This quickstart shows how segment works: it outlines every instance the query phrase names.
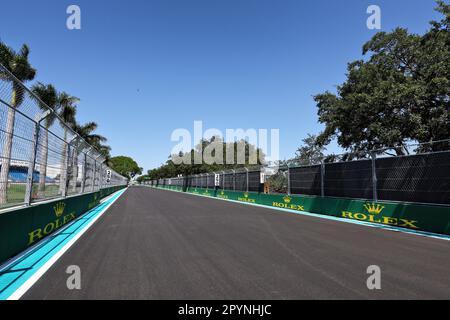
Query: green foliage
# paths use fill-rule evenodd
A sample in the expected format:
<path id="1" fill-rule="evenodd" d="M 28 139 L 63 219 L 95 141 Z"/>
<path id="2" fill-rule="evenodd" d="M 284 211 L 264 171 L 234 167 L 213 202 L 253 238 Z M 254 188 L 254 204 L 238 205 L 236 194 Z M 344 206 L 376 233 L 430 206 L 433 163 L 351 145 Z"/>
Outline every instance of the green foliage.
<path id="1" fill-rule="evenodd" d="M 232 143 L 225 143 L 217 137 L 212 137 L 210 140 L 202 139 L 196 147 L 189 152 L 170 156 L 166 163 L 158 168 L 148 171 L 148 177 L 151 179 L 155 179 L 175 177 L 181 174 L 184 176 L 202 173 L 213 172 L 241 168 L 247 166 L 251 163 L 251 155 L 256 153 L 257 159 L 257 164 L 263 163 L 265 157 L 261 149 L 258 149 L 254 146 L 243 140 Z M 213 144 L 214 143 L 222 147 L 222 160 L 223 164 L 217 163 L 209 164 L 204 161 L 200 164 L 195 163 L 196 157 L 202 159 L 203 151 Z M 245 152 L 244 164 L 237 164 L 237 158 L 238 150 L 242 147 Z M 190 156 L 190 163 L 175 164 L 173 160 L 176 156 L 180 158 Z M 234 150 L 234 159 L 233 164 L 226 164 L 227 152 Z M 211 156 L 215 156 L 215 151 L 213 151 Z"/>
<path id="2" fill-rule="evenodd" d="M 398 28 L 389 33 L 383 32 L 378 33 L 363 46 L 363 54 L 370 54 L 369 59 L 354 61 L 348 65 L 347 80 L 337 88 L 337 94 L 327 92 L 314 96 L 318 108 L 319 122 L 325 124 L 325 130 L 317 137 L 318 145 L 326 145 L 335 137 L 340 146 L 351 151 L 368 151 L 381 148 L 393 148 L 397 154 L 405 153 L 401 147 L 407 141 L 429 142 L 450 138 L 450 6 L 438 0 L 438 11 L 444 15 L 441 21 L 432 21 L 430 29 L 423 35 L 410 34 L 406 29 Z M 442 148 L 442 144 L 433 148 Z"/>
<path id="3" fill-rule="evenodd" d="M 1 64 L 18 79 L 23 82 L 30 81 L 34 79 L 36 74 L 36 70 L 32 67 L 28 60 L 29 53 L 30 51 L 28 46 L 24 44 L 19 52 L 15 51 L 4 43 L 0 41 L 0 64 Z M 15 108 L 19 107 L 22 103 L 24 98 L 24 91 L 16 82 L 12 82 L 13 90 L 13 96 L 12 107 Z M 0 79 L 10 81 L 9 76 L 2 72 L 0 72 Z"/>
<path id="4" fill-rule="evenodd" d="M 60 92 L 57 99 L 58 103 L 59 115 L 63 120 L 69 127 L 73 128 L 76 122 L 76 114 L 77 108 L 76 104 L 80 101 L 80 99 L 69 94 L 65 92 Z"/>
<path id="5" fill-rule="evenodd" d="M 105 159 L 107 166 L 111 166 L 110 158 L 111 158 L 110 152 L 112 148 L 104 144 L 107 140 L 107 138 L 101 135 L 93 133 L 98 127 L 97 122 L 89 122 L 85 124 L 81 125 L 75 121 L 73 127 L 74 131 L 80 135 L 84 140 L 98 150 L 102 155 Z"/>
<path id="6" fill-rule="evenodd" d="M 281 171 L 281 170 L 267 178 L 267 185 L 268 183 L 270 189 L 270 193 L 287 193 L 288 185 L 287 172 L 285 171 Z"/>
<path id="7" fill-rule="evenodd" d="M 41 108 L 43 113 L 47 111 L 47 105 L 51 110 L 56 110 L 58 106 L 58 93 L 56 89 L 53 85 L 49 84 L 45 85 L 43 83 L 39 82 L 31 88 L 33 92 L 45 105 L 40 104 L 40 108 Z M 45 121 L 45 125 L 48 129 L 54 122 L 55 118 L 55 113 L 52 112 L 46 116 Z"/>
<path id="8" fill-rule="evenodd" d="M 303 143 L 302 146 L 297 149 L 295 160 L 298 164 L 303 165 L 311 165 L 321 163 L 325 156 L 323 152 L 327 149 L 324 146 L 317 143 L 317 136 L 309 134 L 308 133 L 308 137 L 302 140 Z"/>
<path id="9" fill-rule="evenodd" d="M 93 133 L 97 128 L 96 122 L 90 122 L 84 125 L 78 124 L 76 120 L 76 105 L 79 101 L 79 99 L 65 92 L 58 92 L 52 84 L 45 85 L 39 82 L 32 87 L 32 91 L 46 104 L 52 109 L 57 110 L 60 117 L 76 132 L 87 142 L 96 148 L 105 158 L 108 164 L 111 148 L 103 143 L 107 141 L 105 137 Z M 24 44 L 19 52 L 16 52 L 5 44 L 0 41 L 0 63 L 22 82 L 26 81 L 33 80 L 36 74 L 36 70 L 31 66 L 28 60 L 29 50 L 28 46 Z M 12 82 L 13 90 L 11 104 L 12 108 L 18 108 L 23 101 L 25 92 L 16 82 Z M 48 129 L 54 122 L 57 114 L 51 114 L 46 117 L 44 124 Z M 5 72 L 0 72 L 0 80 L 10 81 L 9 77 Z M 47 107 L 41 106 L 42 110 L 46 111 Z M 81 143 L 81 141 L 75 141 L 74 144 Z"/>
<path id="10" fill-rule="evenodd" d="M 123 176 L 127 177 L 130 179 L 135 175 L 142 174 L 142 168 L 140 168 L 136 161 L 134 161 L 131 157 L 123 156 L 118 156 L 110 159 L 111 166 L 111 170 L 112 169 Z"/>

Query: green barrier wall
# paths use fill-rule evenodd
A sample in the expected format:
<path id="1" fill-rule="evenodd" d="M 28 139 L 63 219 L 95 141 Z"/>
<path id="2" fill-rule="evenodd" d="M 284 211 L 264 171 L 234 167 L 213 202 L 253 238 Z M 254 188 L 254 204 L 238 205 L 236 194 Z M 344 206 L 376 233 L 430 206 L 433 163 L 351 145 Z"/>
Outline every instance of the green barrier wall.
<path id="1" fill-rule="evenodd" d="M 97 206 L 101 199 L 125 187 L 122 186 L 103 189 L 97 192 L 61 199 L 16 210 L 5 212 L 0 214 L 0 263 L 4 262 L 8 259 L 18 254 L 46 237 L 91 209 Z"/>
<path id="2" fill-rule="evenodd" d="M 242 192 L 226 191 L 198 188 L 189 188 L 186 192 L 207 196 L 280 208 L 332 216 L 336 217 L 380 224 L 411 229 L 411 230 L 432 232 L 441 234 L 450 235 L 450 207 L 446 206 L 422 204 L 388 202 L 382 201 L 374 202 L 370 200 L 361 200 L 337 198 L 293 195 L 289 196 L 285 195 L 261 194 L 249 192 Z"/>

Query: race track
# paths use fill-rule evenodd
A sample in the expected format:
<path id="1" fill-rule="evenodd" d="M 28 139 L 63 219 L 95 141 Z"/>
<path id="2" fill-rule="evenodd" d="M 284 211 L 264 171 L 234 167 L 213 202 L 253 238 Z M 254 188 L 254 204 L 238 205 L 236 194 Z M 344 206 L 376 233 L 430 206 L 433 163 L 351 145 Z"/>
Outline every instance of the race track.
<path id="1" fill-rule="evenodd" d="M 279 211 L 270 209 L 144 187 L 131 187 L 108 210 L 42 277 L 22 298 L 27 299 L 350 299 L 431 299 L 450 299 L 450 242 L 442 240 Z M 368 276 L 366 270 L 369 265 L 377 265 L 382 269 L 381 290 L 368 290 L 366 283 Z M 82 290 L 68 290 L 66 268 L 71 265 L 78 265 L 81 269 Z"/>

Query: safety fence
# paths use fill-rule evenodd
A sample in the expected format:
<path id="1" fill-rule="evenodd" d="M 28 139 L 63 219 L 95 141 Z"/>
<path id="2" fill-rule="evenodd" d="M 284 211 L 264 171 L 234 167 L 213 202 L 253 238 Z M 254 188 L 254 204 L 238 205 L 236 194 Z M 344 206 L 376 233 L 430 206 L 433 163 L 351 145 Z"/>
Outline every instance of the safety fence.
<path id="1" fill-rule="evenodd" d="M 272 194 L 305 195 L 351 199 L 358 199 L 441 204 L 446 205 L 450 204 L 450 144 L 448 140 L 430 145 L 409 145 L 416 146 L 415 154 L 400 156 L 388 156 L 386 150 L 380 150 L 371 153 L 363 159 L 356 157 L 356 160 L 349 161 L 347 154 L 345 160 L 333 158 L 333 162 L 322 161 L 320 164 L 303 166 L 294 163 L 276 167 L 263 166 L 258 168 L 246 168 L 178 177 L 144 181 L 144 184 L 155 186 L 179 186 L 185 188 L 200 188 L 265 193 Z M 443 149 L 443 151 L 432 151 L 437 149 Z"/>
<path id="2" fill-rule="evenodd" d="M 7 207 L 63 197 L 70 195 L 89 193 L 103 189 L 127 184 L 127 179 L 116 173 L 105 165 L 105 160 L 101 153 L 89 144 L 66 123 L 62 119 L 60 110 L 56 107 L 52 108 L 41 100 L 36 94 L 29 89 L 6 68 L 0 64 L 0 209 Z"/>

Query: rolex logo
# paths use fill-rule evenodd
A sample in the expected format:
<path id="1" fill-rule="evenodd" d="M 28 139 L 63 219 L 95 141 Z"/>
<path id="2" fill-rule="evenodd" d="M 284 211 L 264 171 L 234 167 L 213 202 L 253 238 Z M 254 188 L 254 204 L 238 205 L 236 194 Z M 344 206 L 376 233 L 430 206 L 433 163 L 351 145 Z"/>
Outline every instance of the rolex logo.
<path id="1" fill-rule="evenodd" d="M 285 196 L 283 199 L 286 204 L 289 204 L 291 202 L 292 198 L 288 196 Z"/>
<path id="2" fill-rule="evenodd" d="M 54 208 L 55 216 L 59 218 L 63 213 L 65 208 L 65 204 L 64 202 L 60 202 L 58 203 L 52 208 Z"/>
<path id="3" fill-rule="evenodd" d="M 222 192 L 219 194 L 224 195 L 225 194 L 224 191 L 220 191 Z"/>
<path id="4" fill-rule="evenodd" d="M 364 206 L 366 210 L 370 213 L 375 214 L 380 214 L 385 207 L 378 204 L 373 203 L 371 204 L 365 204 Z"/>
<path id="5" fill-rule="evenodd" d="M 250 197 L 249 196 L 249 195 L 246 191 L 244 194 L 245 199 L 246 198 Z"/>

